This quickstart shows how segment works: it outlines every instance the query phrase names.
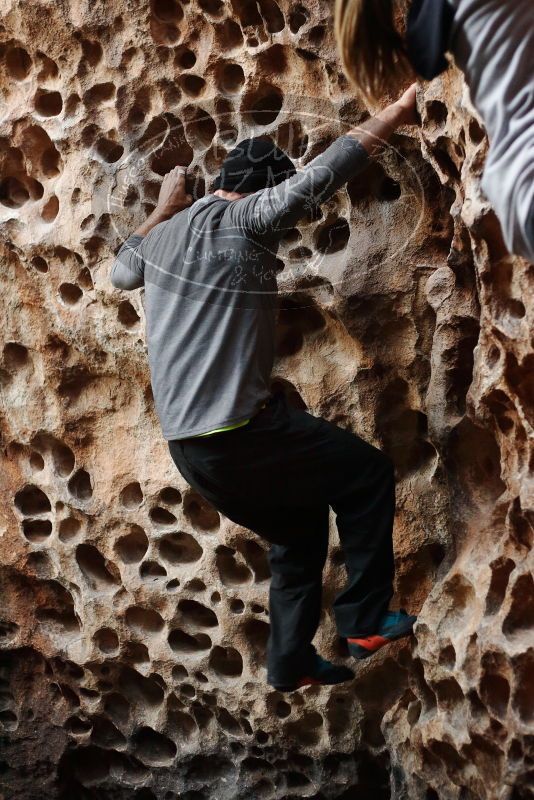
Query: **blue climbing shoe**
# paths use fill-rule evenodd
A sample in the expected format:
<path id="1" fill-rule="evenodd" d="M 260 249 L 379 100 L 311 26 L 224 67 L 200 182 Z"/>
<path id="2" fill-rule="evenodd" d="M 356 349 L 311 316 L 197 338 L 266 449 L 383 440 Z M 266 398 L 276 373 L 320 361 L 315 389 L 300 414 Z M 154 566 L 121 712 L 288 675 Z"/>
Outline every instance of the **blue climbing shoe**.
<path id="1" fill-rule="evenodd" d="M 413 632 L 413 627 L 417 619 L 415 615 L 409 615 L 403 608 L 398 611 L 387 611 L 382 618 L 378 629 L 376 633 L 365 636 L 351 637 L 347 638 L 347 642 L 349 651 L 352 656 L 357 659 L 362 659 L 370 657 L 375 653 L 383 646 L 393 641 L 409 635 Z"/>
<path id="2" fill-rule="evenodd" d="M 350 680 L 354 678 L 354 672 L 348 667 L 336 665 L 324 659 L 315 652 L 311 665 L 307 670 L 306 673 L 291 681 L 281 683 L 269 681 L 270 685 L 277 690 L 281 692 L 291 692 L 303 687 L 311 685 L 335 685 Z"/>

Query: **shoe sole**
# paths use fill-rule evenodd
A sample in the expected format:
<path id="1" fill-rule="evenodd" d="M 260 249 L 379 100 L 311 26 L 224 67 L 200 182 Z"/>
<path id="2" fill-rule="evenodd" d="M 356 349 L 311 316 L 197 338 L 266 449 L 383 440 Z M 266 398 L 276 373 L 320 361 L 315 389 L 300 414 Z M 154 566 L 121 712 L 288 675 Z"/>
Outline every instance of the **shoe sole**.
<path id="1" fill-rule="evenodd" d="M 296 684 L 286 685 L 275 685 L 271 684 L 275 690 L 282 692 L 291 692 L 304 687 L 312 685 L 329 686 L 338 685 L 342 683 L 353 679 L 355 676 L 353 674 L 340 680 L 332 681 L 324 681 L 311 677 L 306 676 L 300 679 Z"/>
<path id="2" fill-rule="evenodd" d="M 376 653 L 385 645 L 412 634 L 416 618 L 413 618 L 413 621 L 404 623 L 392 634 L 385 636 L 379 635 L 359 638 L 352 641 L 349 637 L 347 641 L 350 655 L 359 660 L 365 659 L 370 657 Z M 368 641 L 369 647 L 358 643 L 364 641 Z"/>

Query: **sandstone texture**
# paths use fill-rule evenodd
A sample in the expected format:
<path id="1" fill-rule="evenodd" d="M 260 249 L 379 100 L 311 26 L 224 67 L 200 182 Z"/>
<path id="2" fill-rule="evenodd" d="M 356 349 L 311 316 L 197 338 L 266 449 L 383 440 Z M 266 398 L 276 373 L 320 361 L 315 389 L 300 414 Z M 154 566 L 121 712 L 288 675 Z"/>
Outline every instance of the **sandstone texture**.
<path id="1" fill-rule="evenodd" d="M 188 163 L 196 196 L 207 190 L 226 151 L 240 138 L 266 132 L 303 164 L 368 112 L 355 101 L 336 58 L 331 2 L 293 3 L 270 0 L 203 0 L 3 2 L 0 23 L 0 200 L 2 287 L 2 500 L 0 508 L 0 794 L 3 800 L 203 800 L 313 798 L 428 800 L 520 800 L 531 797 L 534 777 L 534 588 L 532 580 L 534 375 L 534 266 L 505 253 L 497 221 L 478 187 L 488 143 L 459 72 L 454 69 L 418 90 L 423 129 L 402 129 L 376 163 L 323 206 L 321 219 L 306 219 L 287 235 L 280 256 L 280 311 L 274 384 L 285 389 L 293 402 L 358 433 L 393 456 L 398 480 L 396 602 L 420 616 L 414 637 L 391 646 L 357 667 L 357 680 L 336 689 L 312 687 L 284 696 L 265 685 L 264 651 L 269 629 L 267 544 L 222 517 L 187 485 L 171 461 L 154 412 L 144 340 L 143 293 L 114 290 L 108 276 L 117 247 L 155 204 L 161 176 L 176 163 Z M 330 559 L 325 574 L 324 615 L 316 646 L 326 657 L 350 663 L 336 636 L 328 604 L 345 577 L 333 516 Z"/>

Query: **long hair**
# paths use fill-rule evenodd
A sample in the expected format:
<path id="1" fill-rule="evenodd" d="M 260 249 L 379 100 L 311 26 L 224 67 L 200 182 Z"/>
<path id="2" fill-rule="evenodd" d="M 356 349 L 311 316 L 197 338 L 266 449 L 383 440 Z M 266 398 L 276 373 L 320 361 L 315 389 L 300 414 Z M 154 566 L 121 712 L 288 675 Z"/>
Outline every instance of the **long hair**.
<path id="1" fill-rule="evenodd" d="M 347 75 L 362 96 L 369 101 L 374 102 L 413 75 L 406 54 L 404 43 L 395 23 L 393 4 L 394 0 L 336 0 L 335 9 L 335 31 L 343 66 Z"/>

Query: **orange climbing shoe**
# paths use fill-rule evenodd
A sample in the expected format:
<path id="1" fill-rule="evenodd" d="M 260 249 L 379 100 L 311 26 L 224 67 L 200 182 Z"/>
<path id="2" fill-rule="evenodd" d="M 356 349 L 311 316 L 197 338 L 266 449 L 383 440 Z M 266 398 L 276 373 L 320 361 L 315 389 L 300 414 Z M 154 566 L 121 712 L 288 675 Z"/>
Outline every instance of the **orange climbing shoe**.
<path id="1" fill-rule="evenodd" d="M 375 653 L 383 646 L 393 641 L 409 635 L 412 633 L 417 617 L 412 615 L 408 615 L 404 608 L 397 611 L 388 611 L 382 618 L 378 631 L 374 634 L 361 637 L 347 638 L 347 642 L 349 651 L 352 656 L 357 659 L 363 659 L 371 656 Z"/>

